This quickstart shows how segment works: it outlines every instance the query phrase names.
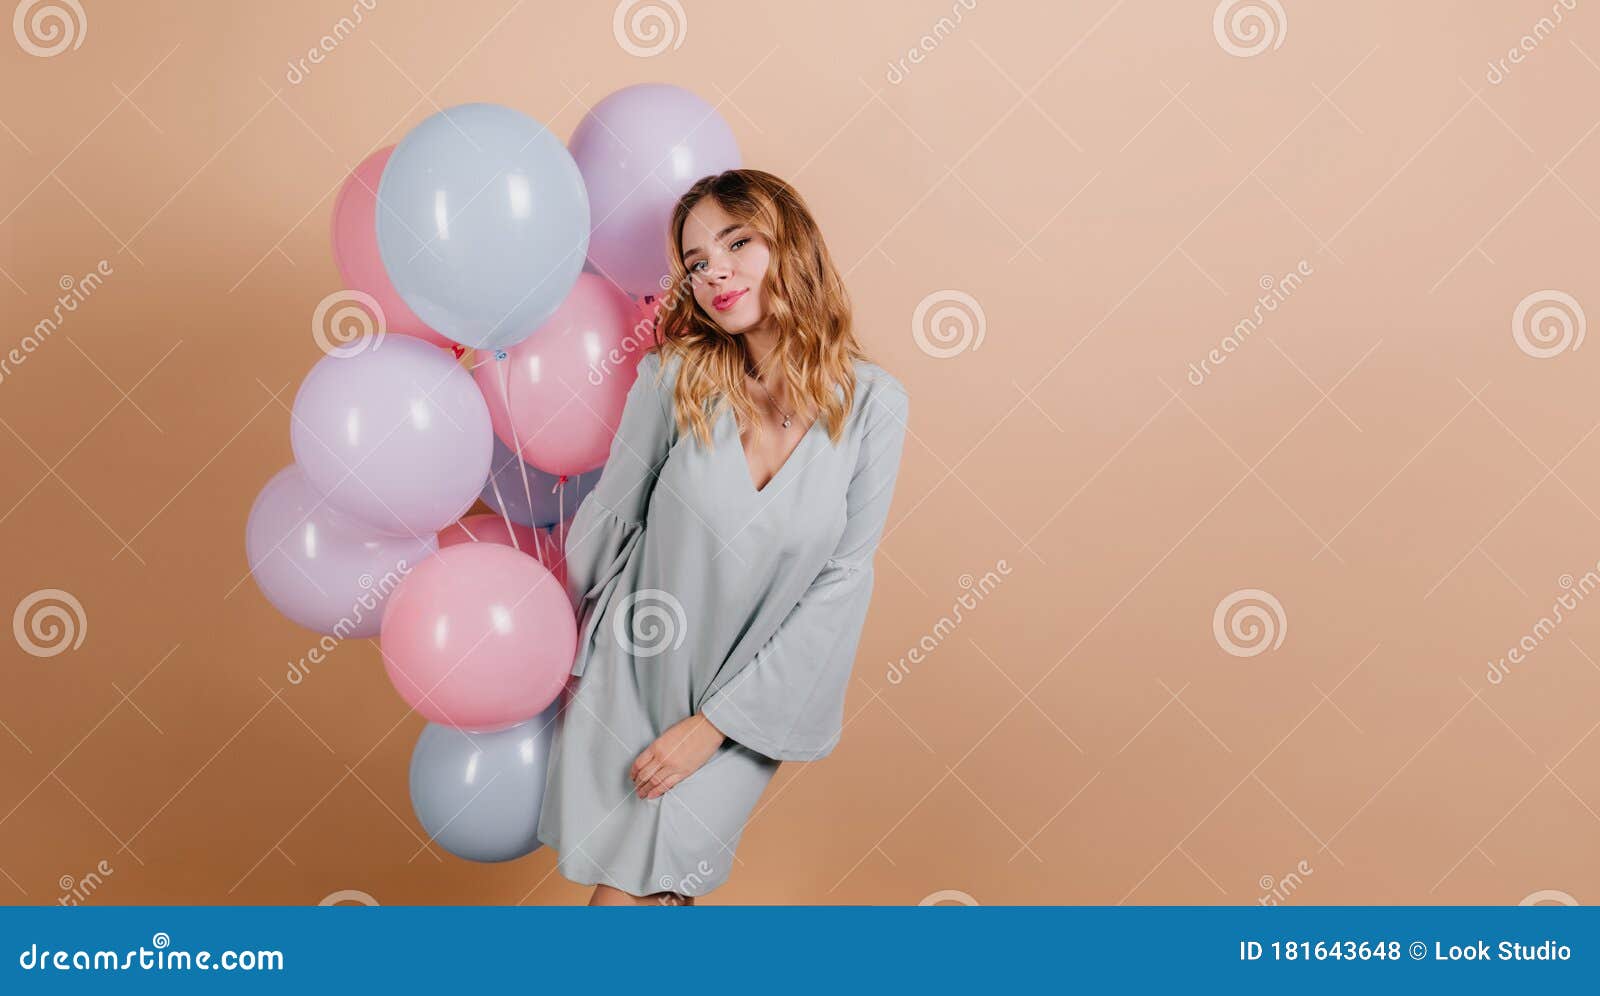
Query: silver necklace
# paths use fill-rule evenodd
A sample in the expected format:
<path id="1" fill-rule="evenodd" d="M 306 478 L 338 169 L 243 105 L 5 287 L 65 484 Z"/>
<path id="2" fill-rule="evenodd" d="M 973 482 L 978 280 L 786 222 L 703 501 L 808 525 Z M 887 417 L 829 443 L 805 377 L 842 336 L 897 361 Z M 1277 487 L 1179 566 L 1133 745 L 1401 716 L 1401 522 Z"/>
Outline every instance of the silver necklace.
<path id="1" fill-rule="evenodd" d="M 770 391 L 760 379 L 756 377 L 758 383 L 762 386 L 774 408 L 780 412 L 783 416 L 782 426 L 788 429 L 791 425 L 791 414 L 784 411 L 777 403 Z"/>

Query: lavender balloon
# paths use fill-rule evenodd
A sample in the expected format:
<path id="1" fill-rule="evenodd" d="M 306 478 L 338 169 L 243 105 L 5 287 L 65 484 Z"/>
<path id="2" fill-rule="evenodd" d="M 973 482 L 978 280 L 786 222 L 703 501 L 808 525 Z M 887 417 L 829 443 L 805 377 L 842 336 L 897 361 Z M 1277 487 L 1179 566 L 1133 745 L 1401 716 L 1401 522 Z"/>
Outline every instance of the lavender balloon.
<path id="1" fill-rule="evenodd" d="M 285 617 L 316 632 L 345 638 L 378 636 L 385 600 L 408 572 L 438 548 L 434 535 L 417 538 L 388 536 L 330 506 L 298 465 L 292 464 L 279 471 L 262 489 L 249 512 L 246 529 L 246 550 L 252 573 L 263 594 Z"/>
<path id="2" fill-rule="evenodd" d="M 731 128 L 712 106 L 693 92 L 668 84 L 639 84 L 614 92 L 595 105 L 577 126 L 568 145 L 588 191 L 591 225 L 587 257 L 597 270 L 636 296 L 662 293 L 661 281 L 668 276 L 667 230 L 675 203 L 697 179 L 741 166 L 741 155 Z"/>
<path id="3" fill-rule="evenodd" d="M 488 475 L 493 436 L 488 408 L 471 375 L 446 351 L 415 338 L 387 335 L 359 354 L 323 357 L 310 371 L 294 399 L 291 444 L 298 464 L 331 505 L 389 534 L 430 535 L 457 520 L 475 501 Z"/>
<path id="4" fill-rule="evenodd" d="M 481 497 L 497 514 L 505 515 L 522 525 L 548 529 L 560 521 L 562 510 L 569 520 L 579 504 L 598 482 L 602 468 L 569 477 L 560 496 L 553 490 L 559 478 L 522 461 L 496 437 L 491 463 L 490 480 L 484 486 Z M 527 486 L 525 490 L 522 469 L 519 464 L 526 466 Z M 504 503 L 495 497 L 496 486 Z M 529 491 L 533 499 L 530 507 Z"/>

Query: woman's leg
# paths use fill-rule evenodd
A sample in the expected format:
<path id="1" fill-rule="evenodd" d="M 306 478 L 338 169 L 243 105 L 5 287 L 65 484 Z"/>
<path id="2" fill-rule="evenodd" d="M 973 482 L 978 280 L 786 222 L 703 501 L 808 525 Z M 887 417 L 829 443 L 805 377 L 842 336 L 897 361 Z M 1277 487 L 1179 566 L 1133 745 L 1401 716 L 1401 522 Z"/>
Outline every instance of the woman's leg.
<path id="1" fill-rule="evenodd" d="M 634 896 L 626 892 L 604 884 L 600 884 L 595 886 L 595 891 L 588 904 L 593 906 L 612 905 L 694 905 L 694 897 L 680 895 L 670 891 L 656 893 L 641 897 Z"/>
<path id="2" fill-rule="evenodd" d="M 623 891 L 604 884 L 597 884 L 588 905 L 594 906 L 621 905 L 635 905 L 639 902 L 637 898 Z"/>

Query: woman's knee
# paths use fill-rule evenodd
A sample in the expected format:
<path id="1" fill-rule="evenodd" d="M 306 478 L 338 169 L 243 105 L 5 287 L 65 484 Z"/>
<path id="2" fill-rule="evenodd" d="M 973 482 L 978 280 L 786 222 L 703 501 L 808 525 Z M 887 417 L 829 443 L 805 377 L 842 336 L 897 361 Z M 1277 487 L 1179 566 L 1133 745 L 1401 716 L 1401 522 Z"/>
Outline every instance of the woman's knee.
<path id="1" fill-rule="evenodd" d="M 614 887 L 602 884 L 597 886 L 589 905 L 694 905 L 694 897 L 667 891 L 653 893 L 642 896 L 637 896 Z"/>

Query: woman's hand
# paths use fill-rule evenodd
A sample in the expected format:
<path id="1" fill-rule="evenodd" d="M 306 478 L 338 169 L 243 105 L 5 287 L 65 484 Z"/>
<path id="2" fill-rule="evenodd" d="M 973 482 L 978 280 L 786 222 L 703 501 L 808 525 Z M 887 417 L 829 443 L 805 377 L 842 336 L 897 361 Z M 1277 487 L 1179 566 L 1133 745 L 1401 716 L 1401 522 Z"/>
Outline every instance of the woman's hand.
<path id="1" fill-rule="evenodd" d="M 671 726 L 635 759 L 629 771 L 639 797 L 649 799 L 657 798 L 698 769 L 713 756 L 725 739 L 724 734 L 702 715 L 696 713 Z"/>

